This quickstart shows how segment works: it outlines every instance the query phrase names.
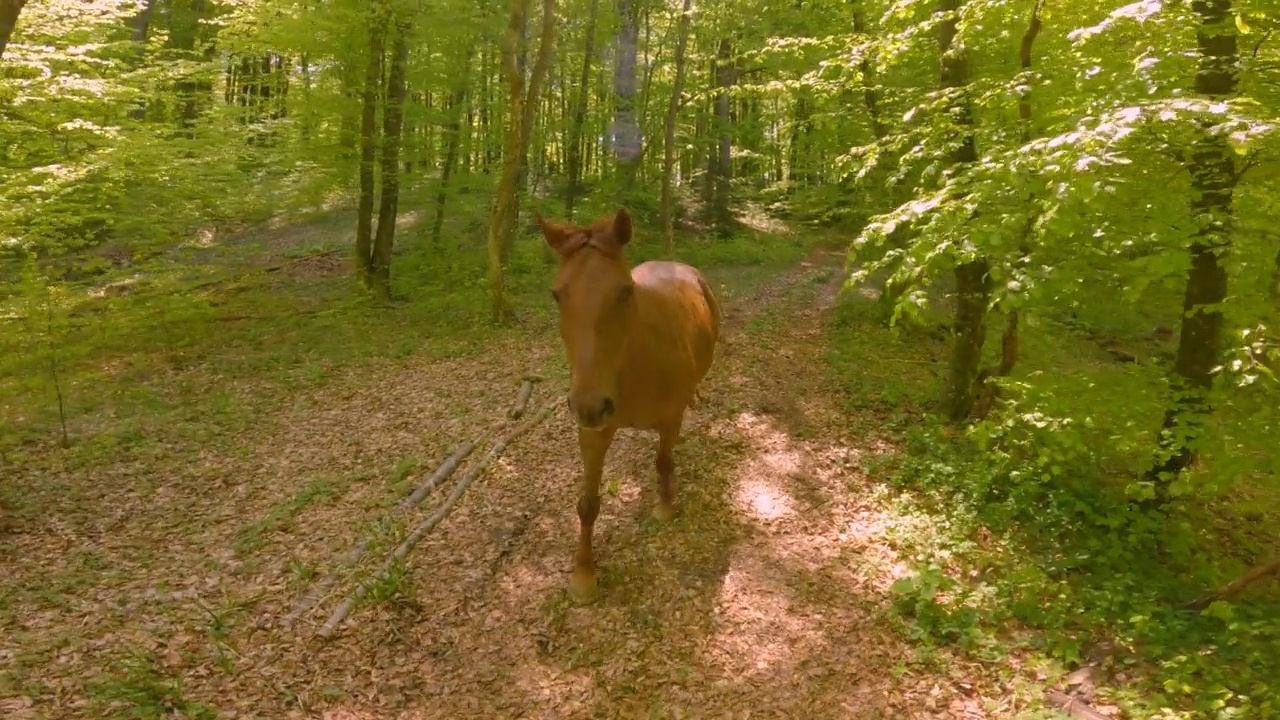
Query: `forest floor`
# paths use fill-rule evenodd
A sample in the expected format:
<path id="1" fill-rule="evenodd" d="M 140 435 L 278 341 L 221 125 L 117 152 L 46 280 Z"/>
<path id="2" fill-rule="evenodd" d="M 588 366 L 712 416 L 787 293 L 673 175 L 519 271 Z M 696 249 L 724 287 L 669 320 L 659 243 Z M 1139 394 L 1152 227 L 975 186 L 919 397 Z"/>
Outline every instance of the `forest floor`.
<path id="1" fill-rule="evenodd" d="M 665 526 L 652 521 L 656 437 L 621 431 L 605 466 L 605 499 L 595 535 L 602 593 L 592 605 L 576 606 L 565 593 L 576 530 L 577 438 L 563 404 L 566 372 L 554 329 L 496 335 L 468 352 L 413 351 L 331 371 L 304 390 L 270 396 L 249 383 L 206 382 L 256 409 L 219 419 L 206 403 L 192 421 L 225 422 L 223 431 L 171 441 L 161 426 L 88 455 L 50 452 L 11 466 L 26 507 L 21 529 L 0 542 L 0 714 L 11 720 L 72 717 L 373 718 L 943 718 L 1030 717 L 1040 702 L 1036 673 L 1011 655 L 997 668 L 909 642 L 890 608 L 889 586 L 909 567 L 890 537 L 899 518 L 864 471 L 867 462 L 896 450 L 876 411 L 850 415 L 831 391 L 823 338 L 842 280 L 840 251 L 822 248 L 783 270 L 725 266 L 706 268 L 726 307 L 725 339 L 676 450 L 677 518 Z M 511 446 L 467 491 L 452 514 L 325 640 L 312 635 L 352 588 L 345 580 L 291 628 L 284 621 L 294 607 L 383 516 L 463 441 L 481 443 L 453 477 L 461 477 L 512 422 L 505 419 L 523 375 L 541 374 L 528 414 L 550 403 L 552 415 Z M 410 523 L 429 515 L 452 488 L 446 484 L 405 517 Z M 364 570 L 378 567 L 390 547 L 383 538 L 365 557 Z"/>

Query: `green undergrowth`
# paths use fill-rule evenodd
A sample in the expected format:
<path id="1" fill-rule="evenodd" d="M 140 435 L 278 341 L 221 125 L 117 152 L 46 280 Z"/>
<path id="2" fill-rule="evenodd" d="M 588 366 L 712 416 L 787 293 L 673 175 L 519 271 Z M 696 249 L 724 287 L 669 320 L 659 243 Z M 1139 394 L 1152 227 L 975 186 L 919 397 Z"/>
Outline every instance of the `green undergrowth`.
<path id="1" fill-rule="evenodd" d="M 211 442 L 218 434 L 243 429 L 287 394 L 333 381 L 358 368 L 415 357 L 446 358 L 478 352 L 505 332 L 554 337 L 554 307 L 547 293 L 555 269 L 535 225 L 523 224 L 511 259 L 509 293 L 519 321 L 503 328 L 490 321 L 484 240 L 470 231 L 483 226 L 483 216 L 459 218 L 437 247 L 424 222 L 401 229 L 393 271 L 393 305 L 379 306 L 357 287 L 348 261 L 349 215 L 302 225 L 274 260 L 264 260 L 254 234 L 227 240 L 225 247 L 186 248 L 118 273 L 112 285 L 45 284 L 31 272 L 19 273 L 0 305 L 0 407 L 6 420 L 0 427 L 0 460 L 15 461 L 61 437 L 64 416 L 72 452 L 85 461 L 161 439 L 196 444 Z M 803 239 L 743 231 L 729 238 L 677 237 L 676 259 L 696 264 L 732 293 L 756 283 L 803 257 L 811 243 Z M 639 226 L 628 254 L 633 263 L 664 256 L 659 231 Z"/>
<path id="2" fill-rule="evenodd" d="M 897 512 L 895 539 L 904 555 L 916 558 L 915 572 L 893 586 L 893 612 L 922 647 L 949 643 L 996 664 L 1009 648 L 1029 651 L 1062 674 L 1090 661 L 1102 663 L 1099 703 L 1121 704 L 1137 717 L 1222 718 L 1280 718 L 1280 591 L 1264 585 L 1195 613 L 1186 605 L 1274 554 L 1279 546 L 1280 496 L 1260 414 L 1264 399 L 1232 387 L 1223 388 L 1205 461 L 1187 477 L 1168 513 L 1141 509 L 1144 488 L 1136 481 L 1149 459 L 1162 410 L 1165 367 L 1153 349 L 1151 361 L 1119 361 L 1084 328 L 1039 317 L 1023 324 L 1019 366 L 1004 393 L 1009 402 L 987 421 L 960 430 L 944 426 L 927 413 L 940 392 L 947 360 L 947 340 L 906 327 L 892 332 L 877 321 L 874 304 L 847 297 L 837 308 L 828 337 L 830 378 L 850 412 L 878 414 L 902 450 L 869 468 L 891 497 Z M 1138 312 L 1113 311 L 1107 333 L 1125 347 L 1145 348 L 1149 328 Z"/>

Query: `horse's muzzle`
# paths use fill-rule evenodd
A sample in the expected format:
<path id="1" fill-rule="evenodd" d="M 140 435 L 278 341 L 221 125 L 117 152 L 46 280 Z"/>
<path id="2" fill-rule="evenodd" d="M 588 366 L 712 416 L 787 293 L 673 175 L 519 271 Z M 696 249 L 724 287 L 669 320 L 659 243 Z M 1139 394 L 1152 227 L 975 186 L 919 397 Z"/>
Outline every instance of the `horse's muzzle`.
<path id="1" fill-rule="evenodd" d="M 568 401 L 570 410 L 576 415 L 579 426 L 584 429 L 593 430 L 602 430 L 615 413 L 615 404 L 611 398 L 605 397 L 594 403 L 579 405 L 570 397 Z"/>

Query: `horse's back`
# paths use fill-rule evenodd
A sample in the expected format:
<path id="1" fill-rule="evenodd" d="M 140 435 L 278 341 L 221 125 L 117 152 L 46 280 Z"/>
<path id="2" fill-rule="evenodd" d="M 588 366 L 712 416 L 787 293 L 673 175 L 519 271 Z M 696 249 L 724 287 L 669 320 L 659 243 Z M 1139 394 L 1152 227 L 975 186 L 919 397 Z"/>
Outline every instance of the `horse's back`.
<path id="1" fill-rule="evenodd" d="M 708 282 L 696 268 L 681 262 L 656 260 L 643 263 L 632 269 L 634 283 L 662 301 L 654 304 L 665 313 L 664 322 L 668 328 L 687 334 L 698 348 L 698 380 L 709 367 L 715 344 L 718 340 L 722 315 L 720 306 Z"/>
<path id="2" fill-rule="evenodd" d="M 711 287 L 704 277 L 696 268 L 682 262 L 653 260 L 645 262 L 633 268 L 632 277 L 637 284 L 665 295 L 678 297 L 685 301 L 703 305 L 710 318 L 714 333 L 718 336 L 719 326 L 722 318 L 721 309 Z"/>

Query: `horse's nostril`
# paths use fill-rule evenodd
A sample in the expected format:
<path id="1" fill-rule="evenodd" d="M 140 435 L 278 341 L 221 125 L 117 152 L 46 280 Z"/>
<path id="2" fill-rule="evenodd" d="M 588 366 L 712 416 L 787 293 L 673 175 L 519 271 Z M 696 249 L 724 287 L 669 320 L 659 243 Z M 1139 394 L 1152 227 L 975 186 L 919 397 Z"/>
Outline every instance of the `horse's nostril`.
<path id="1" fill-rule="evenodd" d="M 614 402 L 609 398 L 605 398 L 602 403 L 601 412 L 601 417 L 609 417 L 615 412 Z"/>

